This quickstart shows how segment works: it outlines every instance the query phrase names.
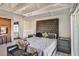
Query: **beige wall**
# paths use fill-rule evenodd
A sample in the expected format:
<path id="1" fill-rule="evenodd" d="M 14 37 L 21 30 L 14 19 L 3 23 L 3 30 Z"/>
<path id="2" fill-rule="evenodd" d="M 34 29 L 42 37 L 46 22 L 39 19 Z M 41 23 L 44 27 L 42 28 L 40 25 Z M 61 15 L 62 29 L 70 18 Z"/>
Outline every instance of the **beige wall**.
<path id="1" fill-rule="evenodd" d="M 23 23 L 23 38 L 27 37 L 28 35 L 32 34 L 32 21 L 24 20 Z"/>
<path id="2" fill-rule="evenodd" d="M 53 13 L 49 16 L 44 17 L 40 17 L 32 21 L 32 29 L 33 27 L 32 32 L 35 33 L 36 33 L 36 21 L 49 19 L 59 18 L 59 36 L 62 37 L 70 37 L 70 16 L 68 11 L 66 10 L 64 10 L 59 12 L 55 15 L 54 16 L 55 12 Z"/>
<path id="3" fill-rule="evenodd" d="M 39 19 L 33 20 L 26 22 L 28 21 L 24 21 L 24 23 L 23 28 L 24 26 L 23 35 L 24 37 L 28 35 L 28 34 L 32 34 L 36 33 L 36 21 L 50 19 L 59 18 L 59 36 L 62 37 L 70 37 L 70 19 L 69 15 L 62 14 L 60 15 L 55 16 L 51 17 L 48 17 Z"/>
<path id="4" fill-rule="evenodd" d="M 19 17 L 18 16 L 13 18 L 13 22 L 11 23 L 16 22 L 18 21 L 19 23 L 19 36 L 20 38 L 24 38 L 28 36 L 30 33 L 31 35 L 33 31 L 31 30 L 33 29 L 32 26 L 32 21 L 31 20 L 27 20 L 27 18 Z M 14 31 L 12 36 L 16 36 L 15 35 Z M 13 24 L 11 25 L 13 26 Z M 13 28 L 14 27 L 12 27 L 12 28 Z"/>
<path id="5" fill-rule="evenodd" d="M 13 17 L 13 22 L 12 23 L 14 22 L 19 22 L 19 37 L 23 38 L 23 21 L 24 19 L 22 17 L 17 16 Z M 13 32 L 13 36 L 15 36 L 14 32 Z M 13 30 L 14 31 L 14 30 Z"/>

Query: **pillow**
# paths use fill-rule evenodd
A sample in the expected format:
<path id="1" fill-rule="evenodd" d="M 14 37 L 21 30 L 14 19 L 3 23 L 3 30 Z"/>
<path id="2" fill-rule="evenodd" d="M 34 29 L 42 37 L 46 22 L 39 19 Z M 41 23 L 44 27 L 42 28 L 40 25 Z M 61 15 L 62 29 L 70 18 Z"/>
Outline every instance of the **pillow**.
<path id="1" fill-rule="evenodd" d="M 38 32 L 37 34 L 36 32 L 36 37 L 43 37 L 42 34 L 43 33 Z"/>
<path id="2" fill-rule="evenodd" d="M 43 32 L 45 33 L 42 33 L 43 37 L 47 37 L 48 36 L 47 32 Z"/>
<path id="3" fill-rule="evenodd" d="M 57 35 L 55 33 L 48 33 L 48 38 L 55 38 L 53 39 L 57 38 Z"/>

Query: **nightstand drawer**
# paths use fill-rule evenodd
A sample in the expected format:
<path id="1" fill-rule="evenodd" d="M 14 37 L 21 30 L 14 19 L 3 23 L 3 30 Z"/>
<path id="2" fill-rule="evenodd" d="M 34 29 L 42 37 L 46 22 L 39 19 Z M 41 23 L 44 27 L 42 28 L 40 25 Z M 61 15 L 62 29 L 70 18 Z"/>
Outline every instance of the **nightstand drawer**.
<path id="1" fill-rule="evenodd" d="M 58 46 L 58 50 L 63 52 L 70 53 L 70 51 L 69 47 L 63 46 Z"/>
<path id="2" fill-rule="evenodd" d="M 69 46 L 69 42 L 67 41 L 62 40 L 58 40 L 58 45 L 63 46 Z"/>
<path id="3" fill-rule="evenodd" d="M 63 52 L 70 53 L 71 52 L 71 48 L 70 39 L 66 38 L 62 37 L 64 38 L 58 38 L 57 42 L 57 46 L 58 50 Z"/>

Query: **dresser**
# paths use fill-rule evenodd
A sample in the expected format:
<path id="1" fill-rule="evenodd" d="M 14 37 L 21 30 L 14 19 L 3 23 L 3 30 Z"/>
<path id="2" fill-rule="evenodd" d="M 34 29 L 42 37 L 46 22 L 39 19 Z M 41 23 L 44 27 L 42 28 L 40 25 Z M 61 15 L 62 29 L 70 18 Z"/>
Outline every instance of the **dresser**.
<path id="1" fill-rule="evenodd" d="M 57 41 L 57 45 L 58 51 L 59 51 L 67 53 L 71 53 L 71 43 L 69 38 L 60 37 L 60 39 L 59 37 Z"/>

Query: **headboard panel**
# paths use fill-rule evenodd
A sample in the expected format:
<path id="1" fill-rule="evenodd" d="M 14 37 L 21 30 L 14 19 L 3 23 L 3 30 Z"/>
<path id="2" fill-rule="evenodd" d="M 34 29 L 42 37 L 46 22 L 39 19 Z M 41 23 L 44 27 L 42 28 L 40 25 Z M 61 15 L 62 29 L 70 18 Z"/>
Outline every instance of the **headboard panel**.
<path id="1" fill-rule="evenodd" d="M 36 26 L 36 32 L 41 32 L 42 34 L 42 32 L 55 33 L 57 34 L 57 38 L 58 36 L 58 19 L 51 19 L 49 20 L 45 20 L 37 21 Z"/>

